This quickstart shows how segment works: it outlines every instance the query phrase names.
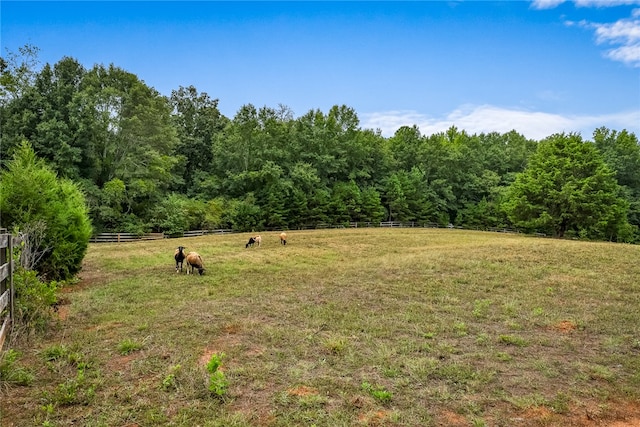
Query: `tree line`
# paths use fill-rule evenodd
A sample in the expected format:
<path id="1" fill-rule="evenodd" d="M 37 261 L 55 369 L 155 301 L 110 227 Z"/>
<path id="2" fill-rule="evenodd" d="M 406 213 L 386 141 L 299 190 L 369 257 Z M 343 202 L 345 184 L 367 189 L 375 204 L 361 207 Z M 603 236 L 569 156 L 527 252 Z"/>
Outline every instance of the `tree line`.
<path id="1" fill-rule="evenodd" d="M 456 127 L 431 135 L 423 135 L 416 126 L 404 126 L 387 138 L 377 130 L 361 128 L 357 113 L 351 107 L 335 105 L 326 113 L 315 108 L 298 117 L 287 107 L 243 105 L 231 119 L 220 113 L 217 100 L 191 86 L 181 86 L 165 97 L 137 76 L 114 65 L 86 68 L 75 59 L 66 56 L 56 63 L 37 67 L 37 48 L 28 45 L 1 59 L 0 116 L 1 171 L 5 169 L 26 140 L 36 154 L 60 177 L 75 183 L 84 195 L 94 232 L 112 231 L 177 233 L 191 229 L 232 228 L 239 231 L 295 228 L 322 223 L 336 225 L 350 222 L 409 221 L 482 228 L 511 227 L 558 236 L 632 242 L 640 242 L 640 146 L 636 135 L 625 130 L 596 129 L 589 141 L 576 133 L 550 135 L 541 141 L 531 140 L 516 132 L 470 134 Z"/>

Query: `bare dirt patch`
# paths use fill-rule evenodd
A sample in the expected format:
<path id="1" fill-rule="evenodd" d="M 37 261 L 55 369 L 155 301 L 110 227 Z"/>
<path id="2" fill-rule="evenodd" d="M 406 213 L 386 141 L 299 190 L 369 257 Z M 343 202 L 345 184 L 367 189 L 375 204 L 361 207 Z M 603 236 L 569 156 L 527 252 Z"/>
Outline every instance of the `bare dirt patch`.
<path id="1" fill-rule="evenodd" d="M 301 397 L 313 395 L 318 395 L 318 390 L 314 388 L 305 386 L 301 386 L 293 388 L 292 388 L 286 391 L 290 395 L 297 396 Z"/>
<path id="2" fill-rule="evenodd" d="M 374 410 L 376 411 L 371 411 L 358 415 L 358 421 L 362 424 L 366 425 L 379 426 L 389 425 L 390 420 L 390 412 L 386 410 Z"/>
<path id="3" fill-rule="evenodd" d="M 450 411 L 443 411 L 438 419 L 437 424 L 441 426 L 456 427 L 466 427 L 470 425 L 469 421 L 463 416 Z"/>
<path id="4" fill-rule="evenodd" d="M 617 421 L 612 423 L 607 426 L 610 427 L 640 427 L 640 418 L 636 418 L 631 420 L 625 421 Z"/>
<path id="5" fill-rule="evenodd" d="M 57 311 L 57 315 L 59 320 L 64 321 L 68 318 L 70 311 L 70 307 L 67 305 L 62 305 L 58 307 Z"/>
<path id="6" fill-rule="evenodd" d="M 602 405 L 592 402 L 580 407 L 573 407 L 565 414 L 554 413 L 551 409 L 541 406 L 529 408 L 519 414 L 512 417 L 513 424 L 519 426 L 560 426 L 583 427 L 640 427 L 640 403 L 636 402 L 621 402 L 617 401 Z"/>
<path id="7" fill-rule="evenodd" d="M 573 322 L 566 320 L 564 320 L 556 324 L 551 328 L 562 333 L 568 333 L 573 331 L 577 329 L 577 325 Z"/>

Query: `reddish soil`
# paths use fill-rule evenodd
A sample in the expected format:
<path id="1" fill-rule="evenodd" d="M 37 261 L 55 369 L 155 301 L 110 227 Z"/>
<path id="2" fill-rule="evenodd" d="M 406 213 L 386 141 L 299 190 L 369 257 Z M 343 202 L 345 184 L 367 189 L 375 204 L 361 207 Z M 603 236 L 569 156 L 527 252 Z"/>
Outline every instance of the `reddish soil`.
<path id="1" fill-rule="evenodd" d="M 553 325 L 553 329 L 563 333 L 566 333 L 571 332 L 577 329 L 577 325 L 571 321 L 565 320 Z"/>
<path id="2" fill-rule="evenodd" d="M 287 390 L 288 395 L 299 396 L 303 396 L 318 395 L 318 390 L 315 389 L 310 387 L 305 386 L 301 386 Z"/>
<path id="3" fill-rule="evenodd" d="M 358 415 L 358 421 L 363 424 L 373 426 L 382 426 L 389 425 L 390 412 L 383 410 L 374 410 L 376 411 L 371 411 Z"/>

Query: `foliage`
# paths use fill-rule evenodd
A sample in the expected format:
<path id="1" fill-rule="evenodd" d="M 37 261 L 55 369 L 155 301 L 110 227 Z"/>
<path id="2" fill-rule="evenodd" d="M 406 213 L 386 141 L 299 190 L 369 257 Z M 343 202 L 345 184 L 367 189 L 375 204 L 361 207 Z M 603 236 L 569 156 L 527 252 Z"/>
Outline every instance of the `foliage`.
<path id="1" fill-rule="evenodd" d="M 606 163 L 614 172 L 618 183 L 622 188 L 623 195 L 629 203 L 628 221 L 635 229 L 636 236 L 635 241 L 640 241 L 640 233 L 638 233 L 640 225 L 640 144 L 636 135 L 628 132 L 625 130 L 619 132 L 602 127 L 594 131 L 594 141 L 595 145 L 602 154 Z"/>
<path id="2" fill-rule="evenodd" d="M 392 399 L 392 393 L 388 391 L 382 386 L 377 384 L 373 385 L 366 381 L 361 384 L 361 389 L 367 392 L 378 401 L 382 403 L 389 403 Z"/>
<path id="3" fill-rule="evenodd" d="M 628 203 L 624 198 L 620 197 L 621 191 L 613 175 L 592 143 L 584 142 L 578 134 L 556 134 L 541 142 L 535 154 L 531 157 L 527 169 L 518 176 L 510 188 L 505 207 L 510 219 L 519 226 L 543 231 L 562 238 L 567 232 L 578 236 L 601 239 L 624 240 L 630 238 L 630 230 L 626 218 Z"/>
<path id="4" fill-rule="evenodd" d="M 16 337 L 22 333 L 27 334 L 45 331 L 52 318 L 54 307 L 58 300 L 57 294 L 62 284 L 56 281 L 46 282 L 39 279 L 35 271 L 18 268 L 14 275 L 15 300 L 14 301 L 14 316 L 13 320 L 14 324 L 13 330 Z"/>
<path id="5" fill-rule="evenodd" d="M 400 127 L 392 137 L 384 138 L 378 130 L 362 129 L 356 111 L 345 105 L 334 105 L 325 112 L 314 108 L 296 118 L 289 107 L 242 105 L 231 119 L 224 116 L 218 109 L 219 100 L 193 86 L 181 86 L 165 98 L 135 75 L 114 65 L 86 68 L 75 59 L 67 57 L 38 69 L 37 48 L 27 45 L 1 61 L 0 143 L 6 154 L 0 166 L 6 168 L 8 158 L 20 149 L 22 139 L 30 141 L 37 156 L 45 160 L 59 176 L 74 180 L 85 193 L 95 231 L 143 233 L 155 230 L 173 234 L 192 228 L 232 228 L 238 231 L 296 228 L 321 224 L 342 225 L 352 222 L 376 223 L 385 220 L 460 226 L 474 228 L 513 227 L 593 239 L 640 241 L 640 148 L 635 134 L 601 128 L 594 131 L 594 142 L 621 188 L 604 186 L 602 198 L 625 199 L 629 207 L 618 205 L 602 216 L 563 231 L 539 211 L 537 221 L 526 217 L 515 198 L 515 178 L 525 170 L 539 143 L 514 131 L 471 134 L 454 126 L 432 135 L 422 135 L 417 125 Z M 571 199 L 575 209 L 583 209 L 588 219 L 594 206 L 578 206 L 590 200 L 579 195 Z M 587 189 L 576 189 L 586 195 Z"/>
<path id="6" fill-rule="evenodd" d="M 181 370 L 182 370 L 182 366 L 179 364 L 170 367 L 170 372 L 164 378 L 161 385 L 162 389 L 166 391 L 173 390 L 177 388 L 177 377 Z"/>
<path id="7" fill-rule="evenodd" d="M 39 274 L 51 280 L 68 279 L 78 272 L 87 249 L 92 230 L 83 194 L 75 183 L 69 180 L 59 178 L 42 160 L 37 158 L 29 143 L 24 142 L 0 176 L 0 209 L 3 213 L 1 225 L 9 229 L 28 230 L 35 224 L 40 222 L 46 224 L 39 249 L 45 252 L 40 258 L 35 267 Z"/>
<path id="8" fill-rule="evenodd" d="M 214 353 L 210 358 L 206 367 L 209 374 L 208 390 L 216 396 L 218 397 L 222 397 L 226 394 L 229 383 L 224 374 L 220 369 L 224 355 L 224 353 L 218 354 Z"/>
<path id="9" fill-rule="evenodd" d="M 7 54 L 5 58 L 0 57 L 0 102 L 4 104 L 13 99 L 20 97 L 23 92 L 33 84 L 34 77 L 36 72 L 35 69 L 38 63 L 38 58 L 39 48 L 30 44 L 26 44 L 18 49 L 18 53 L 7 50 Z"/>
<path id="10" fill-rule="evenodd" d="M 17 361 L 21 354 L 17 351 L 13 349 L 8 349 L 8 350 L 0 353 L 0 387 L 4 383 L 14 384 L 24 386 L 30 385 L 34 379 L 34 374 L 29 370 L 22 367 L 18 366 Z"/>

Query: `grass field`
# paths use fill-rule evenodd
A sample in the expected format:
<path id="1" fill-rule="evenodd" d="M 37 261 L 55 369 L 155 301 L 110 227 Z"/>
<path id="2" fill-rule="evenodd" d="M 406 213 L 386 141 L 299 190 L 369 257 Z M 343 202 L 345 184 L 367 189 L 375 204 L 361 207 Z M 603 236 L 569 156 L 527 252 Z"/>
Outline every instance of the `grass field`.
<path id="1" fill-rule="evenodd" d="M 263 233 L 263 246 L 245 250 L 248 233 L 181 239 L 90 246 L 79 283 L 67 289 L 55 326 L 37 342 L 17 344 L 21 355 L 16 366 L 35 373 L 32 384 L 2 388 L 1 426 L 576 426 L 640 426 L 640 246 L 534 238 L 520 235 L 436 229 L 350 229 L 288 232 L 288 246 L 279 245 L 278 233 Z M 179 244 L 201 253 L 207 270 L 203 276 L 175 274 L 173 251 Z M 222 356 L 217 394 L 210 390 L 211 375 L 206 366 L 214 355 Z"/>

